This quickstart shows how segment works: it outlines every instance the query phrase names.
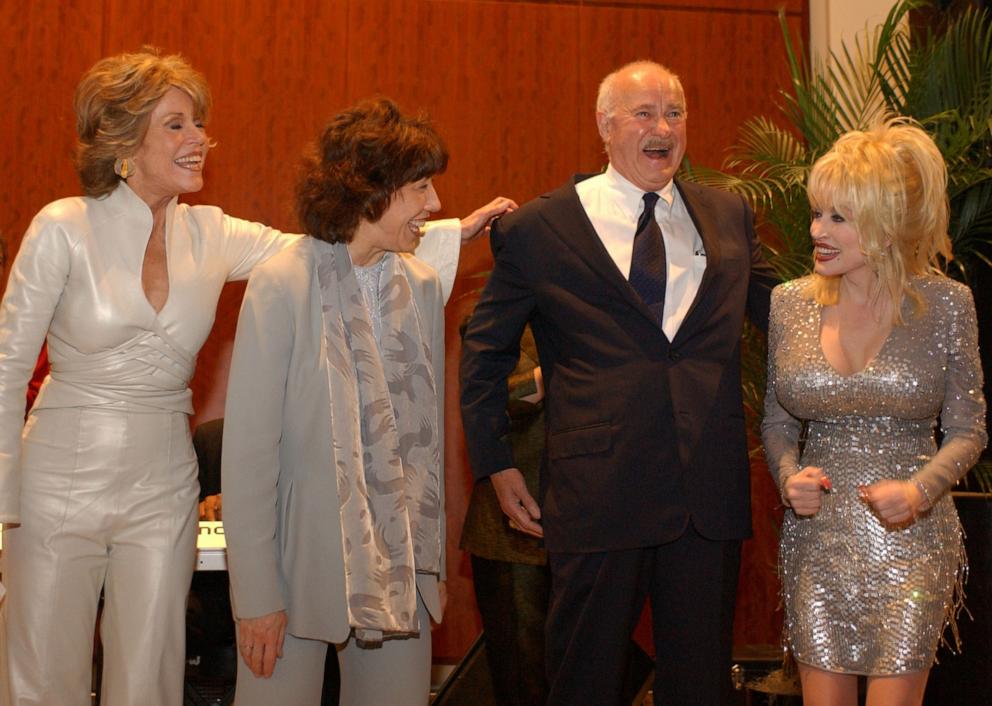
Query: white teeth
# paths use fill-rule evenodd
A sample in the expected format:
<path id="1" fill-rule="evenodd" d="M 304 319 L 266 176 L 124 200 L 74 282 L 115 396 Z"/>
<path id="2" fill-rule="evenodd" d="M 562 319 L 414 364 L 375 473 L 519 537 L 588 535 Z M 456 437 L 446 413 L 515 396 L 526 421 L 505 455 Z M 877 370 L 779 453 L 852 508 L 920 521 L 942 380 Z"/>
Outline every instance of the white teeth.
<path id="1" fill-rule="evenodd" d="M 175 160 L 175 163 L 186 166 L 195 166 L 201 164 L 203 160 L 202 155 L 195 154 L 178 158 Z"/>

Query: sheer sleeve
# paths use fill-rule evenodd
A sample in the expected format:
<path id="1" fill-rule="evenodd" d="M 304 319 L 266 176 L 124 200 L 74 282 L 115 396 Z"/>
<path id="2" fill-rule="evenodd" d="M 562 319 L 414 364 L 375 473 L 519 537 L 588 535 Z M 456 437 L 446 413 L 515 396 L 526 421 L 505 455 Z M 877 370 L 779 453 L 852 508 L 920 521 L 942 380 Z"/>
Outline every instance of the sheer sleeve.
<path id="1" fill-rule="evenodd" d="M 781 493 L 786 479 L 799 471 L 799 441 L 802 424 L 779 404 L 776 394 L 776 387 L 778 383 L 778 357 L 783 337 L 790 333 L 783 330 L 783 317 L 787 306 L 785 286 L 780 286 L 773 289 L 769 324 L 768 347 L 768 364 L 767 383 L 764 402 L 764 414 L 761 426 L 763 444 L 768 467 Z"/>
<path id="2" fill-rule="evenodd" d="M 977 318 L 972 294 L 965 286 L 947 281 L 950 287 L 930 305 L 942 308 L 935 317 L 947 325 L 936 334 L 944 339 L 933 343 L 939 348 L 944 346 L 947 352 L 944 397 L 940 419 L 943 440 L 938 453 L 915 474 L 913 480 L 922 483 L 926 489 L 929 500 L 934 501 L 953 486 L 976 462 L 988 442 L 985 426 L 986 404 L 982 393 L 983 377 L 978 345 Z M 930 349 L 921 352 L 930 355 Z"/>

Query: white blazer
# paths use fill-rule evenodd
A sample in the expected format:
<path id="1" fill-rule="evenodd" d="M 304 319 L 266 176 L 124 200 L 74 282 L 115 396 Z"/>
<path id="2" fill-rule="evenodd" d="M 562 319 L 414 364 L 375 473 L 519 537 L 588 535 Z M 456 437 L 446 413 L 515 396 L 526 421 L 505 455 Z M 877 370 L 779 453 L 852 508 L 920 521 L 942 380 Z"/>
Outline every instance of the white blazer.
<path id="1" fill-rule="evenodd" d="M 328 387 L 321 315 L 321 301 L 311 245 L 305 240 L 292 245 L 252 272 L 244 300 L 235 341 L 226 402 L 222 466 L 225 529 L 234 611 L 237 618 L 256 617 L 286 609 L 289 632 L 298 637 L 341 643 L 349 637 L 338 491 L 329 431 L 331 403 Z M 430 341 L 437 393 L 439 419 L 443 420 L 444 340 L 443 294 L 436 271 L 413 256 L 401 256 L 421 316 L 423 341 Z M 420 573 L 417 587 L 433 619 L 442 618 L 437 578 Z"/>

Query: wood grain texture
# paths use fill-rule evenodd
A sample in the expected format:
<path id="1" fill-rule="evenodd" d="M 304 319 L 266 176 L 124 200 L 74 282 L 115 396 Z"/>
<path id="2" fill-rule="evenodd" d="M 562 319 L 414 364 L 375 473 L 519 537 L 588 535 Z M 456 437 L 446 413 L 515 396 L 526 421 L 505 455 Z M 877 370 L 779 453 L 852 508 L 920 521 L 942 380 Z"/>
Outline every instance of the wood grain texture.
<path id="1" fill-rule="evenodd" d="M 73 164 L 75 141 L 75 119 L 72 108 L 73 91 L 83 71 L 101 56 L 102 0 L 82 0 L 73 4 L 46 0 L 32 3 L 0 2 L 0 22 L 4 35 L 0 48 L 3 71 L 0 88 L 4 106 L 0 113 L 0 152 L 6 164 L 0 178 L 0 236 L 8 238 L 12 257 L 31 218 L 43 205 L 57 198 L 80 192 Z"/>
<path id="2" fill-rule="evenodd" d="M 218 205 L 231 214 L 295 231 L 293 193 L 300 157 L 331 115 L 360 98 L 380 93 L 395 98 L 406 111 L 428 111 L 452 151 L 448 171 L 436 180 L 445 216 L 463 216 L 500 193 L 524 202 L 562 183 L 572 172 L 600 170 L 606 161 L 593 121 L 597 85 L 605 74 L 627 61 L 650 56 L 681 75 L 689 104 L 689 159 L 698 164 L 718 167 L 744 118 L 771 111 L 778 89 L 787 84 L 776 12 L 784 3 L 791 31 L 805 36 L 807 0 L 583 0 L 552 2 L 495 0 L 284 0 L 278 4 L 253 0 L 172 1 L 138 0 L 38 0 L 30 3 L 0 3 L 0 26 L 11 29 L 0 49 L 5 71 L 1 86 L 7 109 L 0 114 L 0 151 L 9 161 L 0 178 L 0 229 L 15 249 L 33 214 L 49 200 L 80 193 L 71 160 L 75 138 L 70 96 L 81 74 L 99 57 L 152 44 L 185 55 L 206 77 L 214 92 L 214 109 L 208 128 L 218 145 L 210 154 L 204 191 L 185 200 Z M 433 636 L 437 658 L 460 658 L 479 630 L 468 561 L 456 550 L 470 482 L 457 402 L 458 324 L 471 311 L 479 278 L 492 265 L 486 239 L 464 247 L 459 279 L 447 311 L 447 476 L 450 600 L 446 620 Z M 746 547 L 737 623 L 737 642 L 778 642 L 777 587 L 774 576 L 774 497 L 757 466 L 752 473 L 756 536 Z M 192 386 L 198 421 L 222 415 L 230 352 L 243 285 L 231 285 L 222 296 L 213 333 L 201 353 Z"/>

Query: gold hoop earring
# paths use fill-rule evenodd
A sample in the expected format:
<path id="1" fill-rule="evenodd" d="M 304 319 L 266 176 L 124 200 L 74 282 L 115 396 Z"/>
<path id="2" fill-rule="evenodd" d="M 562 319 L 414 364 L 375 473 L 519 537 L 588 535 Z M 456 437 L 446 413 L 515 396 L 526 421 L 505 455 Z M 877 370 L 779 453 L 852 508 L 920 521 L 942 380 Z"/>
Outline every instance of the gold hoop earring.
<path id="1" fill-rule="evenodd" d="M 116 174 L 125 180 L 134 173 L 134 167 L 133 162 L 125 158 L 118 158 L 114 164 L 114 170 Z"/>

